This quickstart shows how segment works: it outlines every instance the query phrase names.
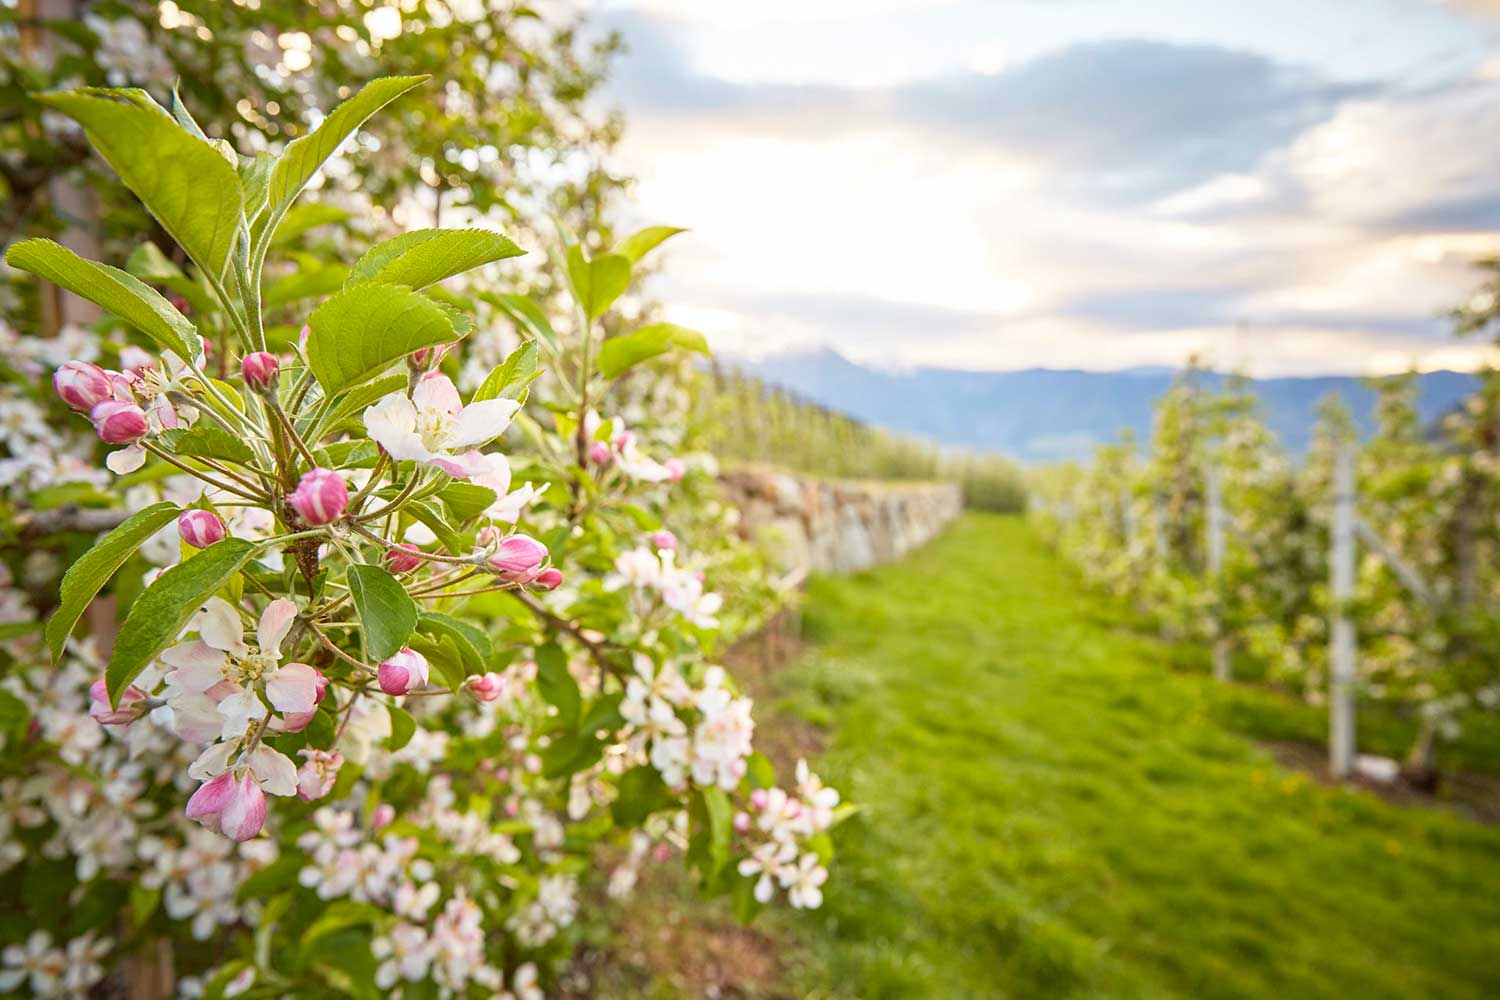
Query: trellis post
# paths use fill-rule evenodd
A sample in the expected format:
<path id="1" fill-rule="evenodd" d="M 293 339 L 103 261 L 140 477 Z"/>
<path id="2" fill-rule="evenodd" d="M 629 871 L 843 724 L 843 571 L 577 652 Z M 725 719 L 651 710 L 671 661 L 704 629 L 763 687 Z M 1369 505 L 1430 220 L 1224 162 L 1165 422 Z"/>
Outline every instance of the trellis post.
<path id="1" fill-rule="evenodd" d="M 1225 514 L 1223 505 L 1221 472 L 1216 465 L 1211 465 L 1207 472 L 1206 550 L 1208 575 L 1215 592 L 1215 635 L 1212 651 L 1214 677 L 1221 682 L 1229 682 L 1231 678 L 1230 639 L 1224 632 L 1223 609 L 1223 575 L 1225 551 Z"/>
<path id="2" fill-rule="evenodd" d="M 1353 620 L 1349 617 L 1348 604 L 1354 596 L 1355 582 L 1356 540 L 1354 453 L 1351 443 L 1343 442 L 1336 453 L 1334 476 L 1334 502 L 1330 564 L 1330 694 L 1329 767 L 1335 780 L 1345 780 L 1351 773 L 1356 746 L 1354 691 L 1356 671 L 1356 640 Z"/>

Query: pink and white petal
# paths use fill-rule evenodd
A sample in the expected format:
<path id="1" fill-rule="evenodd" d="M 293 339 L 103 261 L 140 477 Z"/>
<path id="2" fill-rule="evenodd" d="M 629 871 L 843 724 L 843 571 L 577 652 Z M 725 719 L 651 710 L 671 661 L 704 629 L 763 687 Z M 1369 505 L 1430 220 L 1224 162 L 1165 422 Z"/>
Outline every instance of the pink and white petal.
<path id="1" fill-rule="evenodd" d="M 257 693 L 251 689 L 243 689 L 219 701 L 217 708 L 222 720 L 222 739 L 234 739 L 245 735 L 253 725 L 263 719 L 266 713 Z"/>
<path id="2" fill-rule="evenodd" d="M 172 699 L 167 709 L 170 713 L 172 731 L 182 740 L 192 743 L 204 743 L 218 738 L 222 730 L 222 719 L 217 709 L 217 702 L 205 694 L 191 694 Z"/>
<path id="3" fill-rule="evenodd" d="M 229 758 L 239 746 L 238 741 L 227 741 L 214 744 L 203 751 L 188 770 L 189 777 L 199 780 L 205 780 L 223 773 L 227 770 Z"/>
<path id="4" fill-rule="evenodd" d="M 257 636 L 258 644 L 262 653 L 279 661 L 281 643 L 287 634 L 297 613 L 297 606 L 293 601 L 284 598 L 271 601 L 264 610 L 258 623 Z"/>
<path id="5" fill-rule="evenodd" d="M 506 399 L 493 399 L 472 403 L 464 408 L 458 420 L 451 443 L 454 448 L 481 444 L 498 436 L 505 431 L 520 408 L 519 401 Z"/>
<path id="6" fill-rule="evenodd" d="M 296 766 L 289 757 L 261 743 L 247 756 L 247 762 L 251 772 L 262 789 L 268 793 L 281 796 L 290 796 L 295 794 L 297 781 Z"/>
<path id="7" fill-rule="evenodd" d="M 272 673 L 266 683 L 266 693 L 273 706 L 281 713 L 301 713 L 310 712 L 316 708 L 319 674 L 313 667 L 300 663 L 290 663 L 282 666 Z"/>
<path id="8" fill-rule="evenodd" d="M 174 669 L 165 675 L 166 682 L 183 691 L 191 693 L 201 693 L 225 678 L 223 672 L 227 659 L 226 654 L 201 640 L 192 640 L 169 648 L 158 655 L 161 661 Z"/>
<path id="9" fill-rule="evenodd" d="M 471 475 L 471 481 L 476 484 L 491 489 L 499 496 L 503 496 L 509 491 L 512 475 L 510 465 L 506 456 L 500 453 L 492 453 L 480 456 L 476 463 L 483 466 L 482 470 Z"/>
<path id="10" fill-rule="evenodd" d="M 140 469 L 144 464 L 147 452 L 144 447 L 138 443 L 110 453 L 106 458 L 105 464 L 110 471 L 118 475 L 125 475 Z"/>
<path id="11" fill-rule="evenodd" d="M 465 479 L 469 477 L 470 467 L 458 458 L 439 456 L 433 456 L 427 460 L 427 464 L 455 479 Z"/>
<path id="12" fill-rule="evenodd" d="M 393 394 L 385 397 L 365 410 L 363 417 L 368 435 L 397 460 L 426 460 L 430 454 L 416 430 L 417 412 L 409 399 L 399 394 Z"/>
<path id="13" fill-rule="evenodd" d="M 238 613 L 228 602 L 220 598 L 214 597 L 208 599 L 195 618 L 192 625 L 198 629 L 201 639 L 210 646 L 236 657 L 243 657 L 249 650 L 243 640 L 243 630 Z"/>
<path id="14" fill-rule="evenodd" d="M 524 486 L 508 494 L 502 495 L 486 510 L 487 515 L 497 521 L 509 524 L 516 524 L 521 513 L 541 492 L 535 489 L 529 481 Z"/>
<path id="15" fill-rule="evenodd" d="M 412 393 L 412 402 L 420 410 L 434 409 L 450 414 L 458 414 L 463 408 L 461 397 L 453 383 L 447 376 L 437 372 L 429 372 L 419 380 Z"/>

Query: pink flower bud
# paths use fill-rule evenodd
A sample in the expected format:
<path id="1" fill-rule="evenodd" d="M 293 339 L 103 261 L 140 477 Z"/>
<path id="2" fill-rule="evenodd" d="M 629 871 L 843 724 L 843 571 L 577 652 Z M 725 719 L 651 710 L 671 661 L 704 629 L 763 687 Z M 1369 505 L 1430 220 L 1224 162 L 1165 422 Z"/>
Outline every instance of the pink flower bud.
<path id="1" fill-rule="evenodd" d="M 179 536 L 183 542 L 200 549 L 213 545 L 227 537 L 227 531 L 224 521 L 212 511 L 199 509 L 187 510 L 179 516 L 177 523 Z"/>
<path id="2" fill-rule="evenodd" d="M 653 857 L 659 863 L 664 863 L 672 858 L 670 845 L 664 844 L 657 844 L 653 850 Z"/>
<path id="3" fill-rule="evenodd" d="M 420 372 L 436 366 L 451 345 L 440 345 L 436 347 L 425 347 L 412 352 L 409 357 L 411 366 Z"/>
<path id="4" fill-rule="evenodd" d="M 501 674 L 489 672 L 484 674 L 471 676 L 464 683 L 465 690 L 479 702 L 492 702 L 500 698 L 504 691 L 504 682 Z"/>
<path id="5" fill-rule="evenodd" d="M 170 304 L 181 313 L 185 315 L 189 315 L 191 310 L 190 302 L 184 297 L 179 295 L 175 295 L 169 298 Z"/>
<path id="6" fill-rule="evenodd" d="M 673 551 L 677 548 L 678 540 L 674 533 L 664 528 L 651 534 L 650 541 L 655 548 L 661 551 Z"/>
<path id="7" fill-rule="evenodd" d="M 371 817 L 371 827 L 377 831 L 384 828 L 394 821 L 396 814 L 395 808 L 389 803 L 381 803 L 374 810 Z"/>
<path id="8" fill-rule="evenodd" d="M 612 439 L 613 448 L 618 451 L 623 452 L 634 444 L 636 440 L 636 436 L 633 431 L 623 430 L 615 433 Z"/>
<path id="9" fill-rule="evenodd" d="M 408 647 L 406 647 L 379 664 L 377 674 L 378 684 L 384 692 L 391 695 L 404 695 L 412 690 L 425 686 L 429 676 L 429 665 L 425 657 Z"/>
<path id="10" fill-rule="evenodd" d="M 733 819 L 733 827 L 735 831 L 742 833 L 746 832 L 750 829 L 752 821 L 748 813 L 741 811 L 736 813 Z"/>
<path id="11" fill-rule="evenodd" d="M 263 827 L 266 816 L 266 804 L 264 794 L 248 770 L 236 778 L 233 772 L 226 771 L 200 786 L 187 803 L 186 815 L 209 829 L 242 842 L 250 839 L 257 835 Z"/>
<path id="12" fill-rule="evenodd" d="M 292 507 L 303 520 L 312 525 L 328 524 L 338 519 L 347 508 L 349 497 L 347 486 L 342 476 L 331 470 L 316 468 L 303 475 L 290 499 Z"/>
<path id="13" fill-rule="evenodd" d="M 527 583 L 536 578 L 541 566 L 548 554 L 547 548 L 535 539 L 523 534 L 513 534 L 501 540 L 494 554 L 489 557 L 489 562 L 503 580 L 514 583 Z"/>
<path id="14" fill-rule="evenodd" d="M 686 474 L 686 467 L 684 463 L 681 459 L 673 457 L 667 459 L 662 463 L 668 474 L 668 481 L 676 483 L 681 480 Z"/>
<path id="15" fill-rule="evenodd" d="M 589 458 L 591 462 L 597 465 L 603 465 L 609 462 L 612 456 L 612 452 L 608 443 L 603 441 L 594 441 L 589 448 Z"/>
<path id="16" fill-rule="evenodd" d="M 256 390 L 265 392 L 274 388 L 279 378 L 279 361 L 275 355 L 268 352 L 261 351 L 248 354 L 243 358 L 241 366 L 242 374 L 247 385 Z"/>
<path id="17" fill-rule="evenodd" d="M 310 336 L 311 330 L 309 325 L 304 325 L 299 332 L 299 348 L 305 355 Z"/>
<path id="18" fill-rule="evenodd" d="M 564 578 L 561 571 L 554 567 L 545 570 L 538 574 L 533 582 L 537 586 L 547 591 L 555 590 L 562 583 Z"/>
<path id="19" fill-rule="evenodd" d="M 107 400 L 95 405 L 90 412 L 90 418 L 100 439 L 109 444 L 121 445 L 133 443 L 145 435 L 148 429 L 146 414 L 140 407 L 132 403 Z"/>
<path id="20" fill-rule="evenodd" d="M 74 360 L 67 362 L 56 370 L 53 377 L 53 383 L 56 393 L 69 407 L 78 412 L 89 413 L 97 404 L 113 398 L 114 384 L 108 373 L 98 366 L 87 362 Z"/>
<path id="21" fill-rule="evenodd" d="M 129 725 L 147 712 L 147 699 L 145 694 L 137 688 L 130 686 L 121 696 L 118 710 L 109 705 L 106 681 L 101 677 L 90 686 L 90 716 L 103 725 Z"/>
<path id="22" fill-rule="evenodd" d="M 344 760 L 343 754 L 335 750 L 329 751 L 312 748 L 305 748 L 298 753 L 307 760 L 297 771 L 297 795 L 305 801 L 315 801 L 328 795 L 336 782 Z"/>
<path id="23" fill-rule="evenodd" d="M 751 792 L 750 799 L 751 806 L 757 811 L 761 811 L 765 809 L 769 803 L 769 793 L 764 789 L 756 789 Z"/>
<path id="24" fill-rule="evenodd" d="M 392 572 L 399 573 L 408 572 L 421 566 L 424 561 L 419 555 L 412 553 L 421 553 L 419 547 L 411 543 L 398 543 L 386 551 L 385 558 L 388 566 Z"/>

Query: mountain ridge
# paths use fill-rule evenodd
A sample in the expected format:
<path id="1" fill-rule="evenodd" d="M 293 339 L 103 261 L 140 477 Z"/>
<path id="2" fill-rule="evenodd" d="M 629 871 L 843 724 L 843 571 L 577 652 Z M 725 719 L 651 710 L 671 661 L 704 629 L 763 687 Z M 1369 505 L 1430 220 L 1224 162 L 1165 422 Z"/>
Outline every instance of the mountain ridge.
<path id="1" fill-rule="evenodd" d="M 944 445 L 996 452 L 1028 462 L 1080 459 L 1130 427 L 1143 442 L 1150 436 L 1152 404 L 1172 383 L 1179 371 L 1155 366 L 1099 372 L 1074 369 L 1031 368 L 1012 371 L 973 371 L 939 368 L 884 370 L 859 364 L 827 348 L 754 359 L 727 359 L 725 365 L 864 421 L 895 431 L 925 437 Z M 1290 451 L 1305 452 L 1316 420 L 1317 403 L 1331 391 L 1342 395 L 1363 433 L 1372 429 L 1375 394 L 1360 376 L 1326 375 L 1249 379 L 1249 388 L 1259 397 L 1267 423 Z M 1418 410 L 1424 423 L 1438 419 L 1478 385 L 1473 374 L 1445 370 L 1419 374 Z M 1217 389 L 1230 375 L 1205 371 L 1205 386 Z"/>

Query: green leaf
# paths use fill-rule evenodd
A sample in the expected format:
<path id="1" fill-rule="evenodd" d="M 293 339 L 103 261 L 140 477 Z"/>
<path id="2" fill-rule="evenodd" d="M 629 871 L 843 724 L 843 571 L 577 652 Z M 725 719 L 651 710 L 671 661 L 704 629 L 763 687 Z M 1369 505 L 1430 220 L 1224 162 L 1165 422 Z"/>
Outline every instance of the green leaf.
<path id="1" fill-rule="evenodd" d="M 59 605 L 47 622 L 45 637 L 55 662 L 78 620 L 94 597 L 126 560 L 151 536 L 178 516 L 181 508 L 171 502 L 162 502 L 146 508 L 132 515 L 102 538 L 70 567 L 61 582 Z"/>
<path id="2" fill-rule="evenodd" d="M 640 826 L 654 812 L 674 806 L 676 800 L 656 769 L 648 764 L 642 764 L 627 771 L 621 776 L 618 787 L 620 793 L 611 805 L 611 812 L 616 823 L 622 827 L 631 828 Z"/>
<path id="3" fill-rule="evenodd" d="M 718 786 L 711 786 L 700 791 L 708 819 L 709 851 L 714 871 L 719 870 L 727 862 L 732 834 L 732 823 L 733 809 L 726 792 Z"/>
<path id="4" fill-rule="evenodd" d="M 410 741 L 416 730 L 416 723 L 412 715 L 404 709 L 394 705 L 388 705 L 391 724 L 391 734 L 386 743 L 390 751 L 398 751 L 406 746 Z"/>
<path id="5" fill-rule="evenodd" d="M 495 261 L 521 255 L 526 253 L 502 233 L 478 229 L 453 230 L 439 229 L 422 229 L 408 232 L 379 244 L 365 253 L 350 272 L 347 283 L 351 286 L 370 282 L 399 285 L 417 289 Z"/>
<path id="6" fill-rule="evenodd" d="M 235 575 L 253 555 L 257 547 L 253 542 L 231 537 L 218 542 L 183 562 L 166 570 L 137 598 L 121 628 L 105 675 L 111 706 L 117 706 L 121 695 L 136 677 L 164 647 L 173 641 L 201 605 Z"/>
<path id="7" fill-rule="evenodd" d="M 350 135 L 382 107 L 426 80 L 426 75 L 380 78 L 370 82 L 354 95 L 334 109 L 313 132 L 290 143 L 275 164 L 267 189 L 267 195 L 271 224 L 275 225 L 322 165 Z"/>
<path id="8" fill-rule="evenodd" d="M 445 487 L 438 495 L 454 520 L 460 523 L 468 521 L 477 516 L 495 502 L 498 494 L 490 488 L 467 482 L 457 481 Z"/>
<path id="9" fill-rule="evenodd" d="M 632 265 L 630 259 L 618 254 L 606 254 L 592 260 L 585 259 L 578 245 L 569 245 L 567 252 L 567 267 L 569 282 L 577 302 L 591 321 L 602 315 L 627 287 L 631 278 Z"/>
<path id="10" fill-rule="evenodd" d="M 253 450 L 241 440 L 217 425 L 206 421 L 202 421 L 189 427 L 170 430 L 162 433 L 160 438 L 168 450 L 179 456 L 223 459 L 243 464 L 252 462 L 254 458 Z"/>
<path id="11" fill-rule="evenodd" d="M 264 305 L 268 308 L 274 308 L 308 298 L 321 298 L 335 293 L 343 287 L 348 271 L 341 265 L 330 264 L 319 266 L 301 266 L 286 276 L 267 285 L 263 294 Z"/>
<path id="12" fill-rule="evenodd" d="M 581 710 L 581 695 L 577 684 L 567 669 L 567 659 L 561 647 L 555 643 L 548 643 L 536 648 L 536 660 L 538 667 L 538 689 L 544 700 L 558 709 L 561 721 L 570 730 L 576 728 Z"/>
<path id="13" fill-rule="evenodd" d="M 163 296 L 128 272 L 83 258 L 53 241 L 39 238 L 22 241 L 10 247 L 5 259 L 11 266 L 36 274 L 94 303 L 144 333 L 164 349 L 172 351 L 185 361 L 195 361 L 201 356 L 201 341 L 196 327 Z"/>
<path id="14" fill-rule="evenodd" d="M 590 734 L 578 733 L 568 733 L 554 740 L 540 755 L 543 763 L 543 777 L 551 779 L 559 778 L 589 768 L 602 758 L 603 743 Z"/>
<path id="15" fill-rule="evenodd" d="M 408 289 L 389 285 L 369 285 L 347 288 L 327 300 L 309 316 L 308 359 L 314 373 L 326 393 L 332 395 L 349 386 L 372 379 L 415 350 L 452 341 L 456 337 L 452 325 L 439 305 Z"/>
<path id="16" fill-rule="evenodd" d="M 486 294 L 481 296 L 507 314 L 518 327 L 532 338 L 548 344 L 555 351 L 559 345 L 559 339 L 542 308 L 528 296 L 516 294 Z"/>
<path id="17" fill-rule="evenodd" d="M 474 402 L 497 398 L 519 399 L 529 383 L 540 374 L 537 364 L 537 350 L 535 341 L 527 341 L 510 354 L 504 362 L 493 370 L 473 395 Z"/>
<path id="18" fill-rule="evenodd" d="M 746 779 L 752 789 L 768 789 L 775 786 L 776 778 L 774 766 L 766 756 L 759 752 L 754 752 L 747 759 L 747 768 Z"/>
<path id="19" fill-rule="evenodd" d="M 298 875 L 305 862 L 300 854 L 288 852 L 283 854 L 269 865 L 254 872 L 236 889 L 235 900 L 242 904 L 254 899 L 264 899 L 284 890 L 294 888 L 298 883 Z"/>
<path id="20" fill-rule="evenodd" d="M 242 158 L 239 163 L 238 172 L 244 197 L 244 211 L 247 219 L 255 220 L 266 206 L 267 192 L 270 179 L 275 163 L 275 158 L 267 151 L 261 151 L 249 158 Z"/>
<path id="21" fill-rule="evenodd" d="M 437 510 L 425 502 L 419 501 L 408 501 L 402 508 L 402 513 L 411 517 L 420 522 L 433 531 L 440 543 L 451 553 L 461 553 L 472 547 L 465 545 L 462 538 L 444 519 Z"/>
<path id="22" fill-rule="evenodd" d="M 731 891 L 732 909 L 737 921 L 748 926 L 765 906 L 756 898 L 754 892 L 758 877 L 739 876 L 736 872 L 736 879 Z"/>
<path id="23" fill-rule="evenodd" d="M 449 615 L 435 612 L 422 612 L 419 616 L 417 630 L 422 633 L 440 638 L 445 637 L 453 640 L 463 661 L 467 674 L 482 673 L 494 651 L 489 639 L 482 629 Z"/>
<path id="24" fill-rule="evenodd" d="M 456 693 L 460 691 L 463 683 L 468 675 L 463 662 L 463 655 L 457 643 L 448 634 L 431 638 L 418 634 L 411 637 L 409 646 L 428 660 L 432 679 Z"/>
<path id="25" fill-rule="evenodd" d="M 212 144 L 187 132 L 142 90 L 87 88 L 41 95 L 37 99 L 78 122 L 102 157 L 199 267 L 216 277 L 223 274 L 242 219 L 243 195 L 237 171 Z"/>
<path id="26" fill-rule="evenodd" d="M 685 231 L 683 228 L 667 226 L 652 226 L 641 229 L 624 240 L 612 252 L 625 257 L 633 264 L 638 263 L 646 254 L 666 240 Z"/>
<path id="27" fill-rule="evenodd" d="M 371 565 L 356 564 L 349 567 L 348 582 L 360 621 L 366 653 L 371 662 L 383 661 L 404 647 L 415 630 L 418 619 L 418 607 L 399 581 L 383 568 Z"/>
<path id="28" fill-rule="evenodd" d="M 299 943 L 299 953 L 304 956 L 313 954 L 314 946 L 322 939 L 344 929 L 380 921 L 385 914 L 371 904 L 347 900 L 340 900 L 328 904 L 317 919 L 302 934 Z"/>
<path id="29" fill-rule="evenodd" d="M 687 328 L 668 323 L 657 323 L 642 327 L 630 333 L 606 340 L 599 349 L 598 360 L 600 372 L 607 378 L 614 378 L 636 364 L 676 348 L 695 351 L 707 355 L 710 350 L 702 334 Z"/>
<path id="30" fill-rule="evenodd" d="M 191 279 L 152 242 L 147 241 L 135 247 L 128 256 L 125 269 L 128 273 L 146 283 L 164 287 L 185 298 L 193 309 L 200 313 L 214 313 L 220 311 L 220 303 L 197 282 Z"/>
<path id="31" fill-rule="evenodd" d="M 348 221 L 352 216 L 347 210 L 330 205 L 315 202 L 294 206 L 287 211 L 277 229 L 273 244 L 284 245 L 292 242 L 305 233 L 317 227 Z"/>

